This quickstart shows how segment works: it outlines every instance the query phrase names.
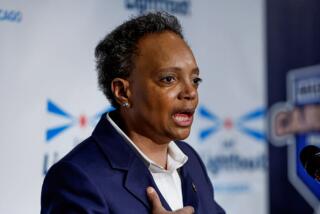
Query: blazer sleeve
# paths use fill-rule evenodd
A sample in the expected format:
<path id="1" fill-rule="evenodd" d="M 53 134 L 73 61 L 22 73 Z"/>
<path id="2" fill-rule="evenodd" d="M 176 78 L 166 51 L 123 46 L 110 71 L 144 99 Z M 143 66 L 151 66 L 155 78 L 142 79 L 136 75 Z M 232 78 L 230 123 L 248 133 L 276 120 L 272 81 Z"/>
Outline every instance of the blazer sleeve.
<path id="1" fill-rule="evenodd" d="M 80 167 L 68 162 L 59 162 L 50 169 L 46 176 L 42 187 L 41 200 L 41 214 L 94 214 L 108 214 L 109 210 L 103 198 L 96 187 Z"/>

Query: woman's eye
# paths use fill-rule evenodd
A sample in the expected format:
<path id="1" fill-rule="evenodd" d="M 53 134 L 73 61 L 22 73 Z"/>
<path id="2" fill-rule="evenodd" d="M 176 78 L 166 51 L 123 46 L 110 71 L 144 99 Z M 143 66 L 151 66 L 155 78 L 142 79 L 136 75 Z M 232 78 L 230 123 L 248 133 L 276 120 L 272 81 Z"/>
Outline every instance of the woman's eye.
<path id="1" fill-rule="evenodd" d="M 199 85 L 202 81 L 202 79 L 198 77 L 193 80 L 194 84 Z"/>
<path id="2" fill-rule="evenodd" d="M 161 79 L 161 81 L 165 83 L 171 83 L 176 79 L 172 76 L 168 76 Z"/>

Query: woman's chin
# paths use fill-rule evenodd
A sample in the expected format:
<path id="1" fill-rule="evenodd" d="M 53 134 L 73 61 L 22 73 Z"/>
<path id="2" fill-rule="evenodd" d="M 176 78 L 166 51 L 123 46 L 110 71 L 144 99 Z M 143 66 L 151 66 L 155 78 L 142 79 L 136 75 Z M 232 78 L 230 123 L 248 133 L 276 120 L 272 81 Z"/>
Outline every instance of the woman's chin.
<path id="1" fill-rule="evenodd" d="M 189 128 L 183 128 L 185 129 L 180 129 L 175 132 L 174 135 L 174 140 L 183 140 L 187 138 L 190 134 L 191 129 Z"/>

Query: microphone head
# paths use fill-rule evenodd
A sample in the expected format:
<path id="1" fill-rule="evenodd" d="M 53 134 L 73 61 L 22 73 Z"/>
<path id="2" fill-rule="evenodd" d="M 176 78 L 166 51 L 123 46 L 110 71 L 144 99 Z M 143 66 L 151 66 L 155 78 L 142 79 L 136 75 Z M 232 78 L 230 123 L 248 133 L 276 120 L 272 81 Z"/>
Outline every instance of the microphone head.
<path id="1" fill-rule="evenodd" d="M 319 181 L 320 179 L 320 148 L 317 148 L 319 147 L 312 145 L 311 145 L 304 147 L 301 151 L 300 156 L 300 160 L 304 168 L 305 168 L 309 175 Z"/>
<path id="2" fill-rule="evenodd" d="M 305 165 L 309 159 L 311 157 L 320 152 L 320 148 L 317 147 L 313 145 L 310 145 L 305 147 L 301 150 L 300 155 L 300 160 L 303 165 L 304 167 Z"/>

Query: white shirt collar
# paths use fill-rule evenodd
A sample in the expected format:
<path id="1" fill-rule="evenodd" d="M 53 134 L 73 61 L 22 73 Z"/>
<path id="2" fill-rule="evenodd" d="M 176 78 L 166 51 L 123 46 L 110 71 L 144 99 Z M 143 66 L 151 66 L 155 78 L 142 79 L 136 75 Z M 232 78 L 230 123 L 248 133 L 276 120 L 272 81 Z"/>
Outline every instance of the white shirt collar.
<path id="1" fill-rule="evenodd" d="M 144 154 L 136 145 L 120 128 L 111 118 L 108 113 L 106 116 L 107 119 L 110 123 L 116 130 L 138 153 L 142 158 L 144 162 L 148 165 L 149 170 L 153 173 L 171 173 L 181 167 L 187 162 L 188 158 L 183 152 L 176 144 L 173 140 L 168 145 L 167 169 L 167 170 L 153 161 Z"/>

